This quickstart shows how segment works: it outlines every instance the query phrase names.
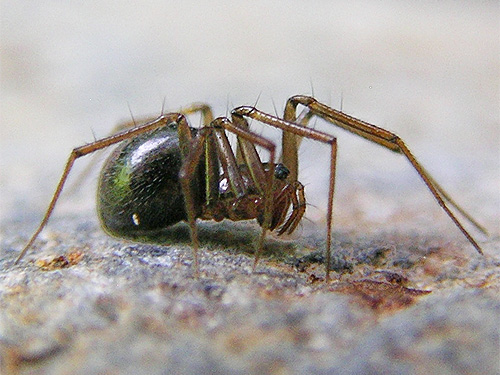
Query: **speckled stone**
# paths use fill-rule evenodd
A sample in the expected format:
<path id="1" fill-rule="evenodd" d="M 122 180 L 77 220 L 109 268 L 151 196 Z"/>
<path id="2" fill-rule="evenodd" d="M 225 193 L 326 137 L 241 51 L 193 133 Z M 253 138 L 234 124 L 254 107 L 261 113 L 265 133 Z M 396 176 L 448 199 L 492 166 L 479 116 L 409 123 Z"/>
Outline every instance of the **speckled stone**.
<path id="1" fill-rule="evenodd" d="M 163 241 L 180 241 L 180 245 L 159 245 L 124 242 L 107 237 L 97 226 L 79 216 L 56 220 L 31 254 L 17 266 L 12 265 L 22 240 L 3 241 L 0 265 L 0 351 L 5 373 L 80 374 L 98 373 L 255 374 L 412 374 L 416 373 L 471 374 L 495 373 L 498 369 L 498 325 L 500 310 L 500 276 L 498 255 L 493 257 L 497 240 L 485 245 L 485 258 L 471 252 L 468 246 L 453 245 L 446 241 L 438 250 L 439 238 L 413 235 L 358 237 L 337 232 L 335 254 L 353 264 L 341 273 L 332 273 L 332 283 L 325 284 L 322 256 L 312 257 L 309 249 L 311 238 L 321 239 L 320 233 L 292 243 L 296 251 L 291 253 L 290 243 L 269 240 L 270 247 L 255 273 L 251 273 L 253 257 L 242 249 L 256 237 L 256 227 L 250 224 L 234 225 L 230 223 L 202 225 L 201 277 L 192 279 L 191 252 L 185 226 L 164 232 Z M 395 243 L 399 244 L 389 251 L 381 250 L 381 243 Z"/>

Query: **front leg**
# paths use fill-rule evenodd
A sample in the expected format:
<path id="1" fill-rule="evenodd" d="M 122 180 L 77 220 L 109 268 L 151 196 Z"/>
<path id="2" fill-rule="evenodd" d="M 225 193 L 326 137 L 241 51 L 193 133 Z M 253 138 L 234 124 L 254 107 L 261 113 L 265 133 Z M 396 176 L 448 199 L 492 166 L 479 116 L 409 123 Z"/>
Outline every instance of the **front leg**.
<path id="1" fill-rule="evenodd" d="M 467 231 L 449 208 L 447 202 L 458 211 L 473 225 L 479 230 L 486 234 L 486 230 L 480 225 L 446 193 L 443 189 L 429 174 L 421 165 L 414 156 L 400 137 L 389 131 L 374 125 L 345 114 L 321 103 L 312 97 L 304 96 L 294 96 L 288 100 L 285 109 L 285 119 L 292 122 L 296 120 L 296 108 L 300 104 L 308 108 L 311 113 L 324 119 L 331 124 L 338 126 L 346 130 L 387 148 L 392 151 L 403 154 L 409 161 L 426 185 L 442 208 L 463 234 L 479 253 L 483 254 L 482 250 L 477 242 Z"/>

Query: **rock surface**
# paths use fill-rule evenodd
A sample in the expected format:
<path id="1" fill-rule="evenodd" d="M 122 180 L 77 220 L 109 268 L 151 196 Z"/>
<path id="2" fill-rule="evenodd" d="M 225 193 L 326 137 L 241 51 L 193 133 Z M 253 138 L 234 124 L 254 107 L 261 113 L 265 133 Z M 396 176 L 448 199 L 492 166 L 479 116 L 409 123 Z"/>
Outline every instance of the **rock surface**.
<path id="1" fill-rule="evenodd" d="M 267 241 L 266 252 L 255 273 L 251 273 L 253 261 L 250 251 L 258 230 L 250 224 L 202 224 L 201 278 L 193 279 L 191 250 L 185 225 L 164 232 L 154 239 L 166 245 L 129 243 L 106 237 L 99 228 L 79 217 L 57 219 L 34 249 L 36 255 L 30 255 L 17 266 L 12 262 L 23 241 L 3 242 L 0 267 L 0 343 L 3 373 L 80 374 L 116 373 L 237 374 L 413 374 L 417 373 L 470 374 L 498 373 L 500 298 L 500 278 L 497 240 L 485 244 L 486 257 L 478 256 L 463 240 L 456 243 L 426 236 L 382 235 L 363 238 L 337 232 L 334 251 L 339 266 L 328 284 L 324 281 L 323 257 L 310 249 L 313 241 L 321 241 L 318 233 L 292 242 Z M 382 247 L 382 243 L 393 244 L 392 248 Z"/>

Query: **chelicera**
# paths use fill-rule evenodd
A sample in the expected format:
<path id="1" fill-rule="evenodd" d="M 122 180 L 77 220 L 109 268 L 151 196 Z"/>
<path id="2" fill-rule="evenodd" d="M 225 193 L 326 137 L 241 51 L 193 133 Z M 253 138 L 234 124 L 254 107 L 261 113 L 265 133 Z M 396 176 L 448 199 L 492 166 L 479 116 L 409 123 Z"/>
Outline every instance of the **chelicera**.
<path id="1" fill-rule="evenodd" d="M 99 181 L 97 209 L 103 228 L 112 236 L 125 237 L 167 227 L 181 221 L 187 221 L 190 228 L 194 262 L 194 273 L 198 275 L 198 253 L 199 245 L 196 219 L 219 221 L 226 218 L 234 221 L 256 219 L 262 228 L 255 252 L 254 269 L 257 264 L 267 231 L 276 231 L 280 234 L 293 232 L 303 217 L 306 207 L 304 187 L 298 180 L 298 149 L 302 136 L 329 145 L 330 154 L 326 241 L 326 279 L 329 280 L 331 251 L 332 219 L 337 147 L 336 139 L 332 134 L 306 127 L 313 116 L 318 116 L 330 124 L 340 127 L 406 157 L 442 208 L 477 251 L 482 254 L 481 248 L 449 208 L 453 207 L 481 232 L 487 231 L 451 199 L 414 157 L 401 138 L 389 131 L 357 119 L 323 104 L 310 96 L 293 96 L 287 101 L 283 119 L 267 114 L 253 107 L 245 106 L 232 109 L 230 117 L 213 118 L 211 109 L 206 104 L 194 104 L 176 113 L 164 114 L 139 126 L 130 127 L 110 136 L 72 150 L 58 185 L 43 219 L 15 262 L 20 261 L 47 223 L 75 160 L 83 156 L 115 144 L 121 143 L 104 164 Z M 247 119 L 252 119 L 282 130 L 282 154 L 280 160 L 276 161 L 276 146 L 272 141 L 251 131 Z M 198 112 L 202 114 L 203 126 L 199 128 L 189 127 L 185 116 Z M 237 148 L 235 153 L 228 140 L 227 133 L 236 134 Z M 270 159 L 263 163 L 256 147 L 266 150 Z M 305 108 L 297 115 L 298 105 Z"/>

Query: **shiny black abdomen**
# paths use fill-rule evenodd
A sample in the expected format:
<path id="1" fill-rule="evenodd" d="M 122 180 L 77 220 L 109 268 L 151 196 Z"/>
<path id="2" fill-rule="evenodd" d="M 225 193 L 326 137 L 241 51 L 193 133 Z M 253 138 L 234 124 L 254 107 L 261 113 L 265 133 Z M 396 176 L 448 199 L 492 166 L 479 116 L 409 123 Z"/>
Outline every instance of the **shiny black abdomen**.
<path id="1" fill-rule="evenodd" d="M 131 237 L 170 226 L 187 218 L 182 191 L 178 175 L 182 163 L 177 126 L 174 124 L 143 134 L 121 144 L 109 157 L 105 163 L 99 179 L 97 198 L 97 211 L 103 227 L 110 234 L 121 237 Z M 203 159 L 199 165 L 196 175 L 193 179 L 193 187 L 195 191 L 195 206 L 200 207 L 204 199 Z M 192 129 L 193 136 L 196 130 Z"/>

